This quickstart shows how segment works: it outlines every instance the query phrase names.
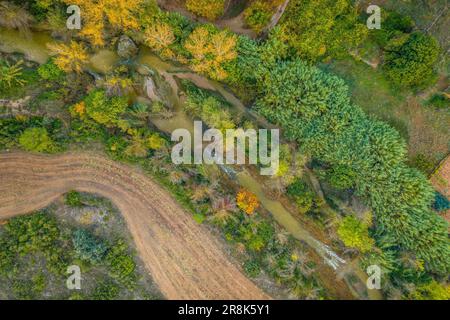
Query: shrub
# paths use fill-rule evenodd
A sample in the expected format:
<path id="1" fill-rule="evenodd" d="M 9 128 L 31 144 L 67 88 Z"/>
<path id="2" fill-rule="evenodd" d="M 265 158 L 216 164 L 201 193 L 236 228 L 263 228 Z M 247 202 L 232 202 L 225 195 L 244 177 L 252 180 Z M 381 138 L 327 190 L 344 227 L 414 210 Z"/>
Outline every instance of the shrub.
<path id="1" fill-rule="evenodd" d="M 22 59 L 15 64 L 11 65 L 7 62 L 3 60 L 0 60 L 0 89 L 5 88 L 10 88 L 14 86 L 23 86 L 27 82 L 23 78 L 22 68 L 21 65 L 23 63 Z"/>
<path id="2" fill-rule="evenodd" d="M 401 35 L 404 33 L 409 33 L 413 30 L 414 26 L 414 22 L 411 17 L 403 15 L 393 11 L 382 10 L 382 29 L 377 29 L 371 30 L 371 34 L 372 33 L 376 42 L 383 48 L 386 46 L 391 39 Z"/>
<path id="3" fill-rule="evenodd" d="M 433 204 L 433 208 L 437 211 L 439 212 L 449 210 L 450 208 L 450 201 L 443 195 L 439 192 L 436 192 L 435 195 L 435 199 Z"/>
<path id="4" fill-rule="evenodd" d="M 338 165 L 326 171 L 326 178 L 329 183 L 335 188 L 339 190 L 343 190 L 351 188 L 355 184 L 355 180 L 357 177 L 356 173 L 348 166 Z"/>
<path id="5" fill-rule="evenodd" d="M 393 39 L 386 48 L 385 60 L 383 67 L 388 78 L 396 84 L 400 86 L 415 88 L 423 88 L 430 84 L 435 78 L 435 65 L 439 56 L 440 50 L 439 44 L 433 37 L 420 32 L 415 32 L 403 39 Z"/>
<path id="6" fill-rule="evenodd" d="M 216 80 L 223 80 L 227 78 L 228 74 L 225 69 L 226 65 L 237 58 L 238 55 L 236 50 L 237 40 L 237 36 L 225 30 L 221 30 L 209 25 L 203 25 L 194 29 L 189 35 L 184 44 L 184 47 L 190 55 L 190 67 L 196 72 L 205 74 Z"/>
<path id="7" fill-rule="evenodd" d="M 301 213 L 308 212 L 312 208 L 314 201 L 315 196 L 313 192 L 309 188 L 301 179 L 297 178 L 296 180 L 287 187 L 287 195 L 293 199 L 299 208 Z"/>
<path id="8" fill-rule="evenodd" d="M 245 272 L 249 277 L 254 278 L 260 275 L 261 269 L 258 262 L 255 260 L 249 260 L 245 262 L 243 267 Z"/>
<path id="9" fill-rule="evenodd" d="M 414 292 L 408 297 L 409 299 L 420 300 L 446 300 L 446 301 L 450 300 L 450 286 L 441 284 L 433 280 L 426 284 L 418 286 Z"/>
<path id="10" fill-rule="evenodd" d="M 186 0 L 186 8 L 197 15 L 204 17 L 210 20 L 214 20 L 223 15 L 224 11 L 225 0 Z"/>
<path id="11" fill-rule="evenodd" d="M 348 54 L 348 51 L 358 46 L 367 36 L 367 27 L 358 21 L 358 15 L 350 0 L 291 0 L 279 24 L 282 29 L 284 34 L 283 38 L 296 53 L 304 59 L 311 61 L 321 60 L 327 57 L 340 57 Z"/>
<path id="12" fill-rule="evenodd" d="M 450 106 L 450 96 L 449 94 L 441 93 L 436 93 L 429 99 L 428 104 L 436 108 L 441 109 L 448 109 Z"/>
<path id="13" fill-rule="evenodd" d="M 66 194 L 65 201 L 66 204 L 72 207 L 80 207 L 83 205 L 81 199 L 81 195 L 79 192 L 75 191 L 71 191 Z"/>
<path id="14" fill-rule="evenodd" d="M 245 9 L 244 13 L 244 17 L 246 24 L 256 32 L 260 33 L 266 25 L 270 22 L 272 15 L 272 7 L 269 3 L 259 0 L 253 2 Z"/>
<path id="15" fill-rule="evenodd" d="M 101 124 L 108 126 L 112 126 L 118 123 L 119 118 L 127 108 L 128 104 L 126 97 L 116 97 L 108 98 L 104 90 L 97 89 L 90 92 L 84 100 L 86 113 L 92 119 Z"/>
<path id="16" fill-rule="evenodd" d="M 19 143 L 24 149 L 28 151 L 41 152 L 51 152 L 55 150 L 55 145 L 51 138 L 50 138 L 46 129 L 42 127 L 38 128 L 34 127 L 32 128 L 28 128 L 20 135 L 19 139 Z"/>
<path id="17" fill-rule="evenodd" d="M 44 64 L 43 64 L 38 67 L 37 71 L 40 77 L 45 80 L 54 81 L 60 80 L 64 75 L 64 71 L 62 70 L 55 64 L 53 59 L 51 59 Z"/>
<path id="18" fill-rule="evenodd" d="M 100 263 L 104 258 L 108 249 L 106 245 L 100 240 L 96 238 L 87 231 L 83 229 L 79 229 L 74 232 L 72 236 L 72 240 L 76 254 L 80 258 L 91 263 L 96 264 Z"/>
<path id="19" fill-rule="evenodd" d="M 113 300 L 117 298 L 119 294 L 119 288 L 114 282 L 110 281 L 102 281 L 95 289 L 93 295 L 92 294 L 92 299 L 97 300 Z"/>
<path id="20" fill-rule="evenodd" d="M 338 228 L 337 232 L 340 238 L 344 243 L 348 247 L 356 248 L 357 249 L 364 253 L 372 249 L 374 244 L 374 240 L 369 237 L 367 225 L 360 221 L 356 218 L 352 216 L 348 216 L 343 219 Z"/>

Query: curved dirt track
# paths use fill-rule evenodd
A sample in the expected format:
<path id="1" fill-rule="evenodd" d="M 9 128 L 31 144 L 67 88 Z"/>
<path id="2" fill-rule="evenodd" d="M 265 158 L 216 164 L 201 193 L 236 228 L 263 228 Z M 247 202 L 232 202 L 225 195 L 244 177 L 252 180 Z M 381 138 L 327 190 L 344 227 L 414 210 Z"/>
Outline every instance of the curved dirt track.
<path id="1" fill-rule="evenodd" d="M 240 270 L 230 263 L 222 250 L 220 244 L 207 229 L 195 222 L 190 215 L 181 208 L 165 190 L 150 179 L 133 168 L 117 163 L 100 156 L 87 153 L 73 153 L 56 156 L 47 156 L 24 153 L 0 153 L 0 220 L 44 208 L 67 191 L 74 190 L 98 194 L 110 199 L 123 214 L 141 257 L 154 280 L 166 298 L 171 299 L 269 299 L 267 295 L 243 275 Z"/>

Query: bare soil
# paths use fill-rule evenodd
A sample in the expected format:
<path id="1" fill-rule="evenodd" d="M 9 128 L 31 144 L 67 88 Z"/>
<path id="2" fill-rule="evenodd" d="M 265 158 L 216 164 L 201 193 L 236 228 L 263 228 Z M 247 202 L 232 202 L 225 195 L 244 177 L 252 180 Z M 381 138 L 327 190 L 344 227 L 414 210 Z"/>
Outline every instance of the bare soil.
<path id="1" fill-rule="evenodd" d="M 70 190 L 92 193 L 108 198 L 114 203 L 123 215 L 134 240 L 140 257 L 164 296 L 169 299 L 269 299 L 270 297 L 244 276 L 225 254 L 221 244 L 205 227 L 196 223 L 189 214 L 178 205 L 168 192 L 136 169 L 116 163 L 101 156 L 88 153 L 71 153 L 55 156 L 30 154 L 20 152 L 0 153 L 0 219 L 6 219 L 17 215 L 26 214 L 45 207 Z"/>

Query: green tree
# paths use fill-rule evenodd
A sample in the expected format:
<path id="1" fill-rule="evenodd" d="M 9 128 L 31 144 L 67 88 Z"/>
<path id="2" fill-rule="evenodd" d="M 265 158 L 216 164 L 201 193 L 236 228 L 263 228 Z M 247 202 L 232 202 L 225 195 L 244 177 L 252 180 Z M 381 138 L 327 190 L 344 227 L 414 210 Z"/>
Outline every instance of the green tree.
<path id="1" fill-rule="evenodd" d="M 450 268 L 450 252 L 447 234 L 447 222 L 430 210 L 434 196 L 433 189 L 423 174 L 406 166 L 406 144 L 397 131 L 384 123 L 366 116 L 360 108 L 351 104 L 349 97 L 348 88 L 342 80 L 297 60 L 278 64 L 260 77 L 257 84 L 260 94 L 255 104 L 255 109 L 269 120 L 281 126 L 287 138 L 297 141 L 303 152 L 333 166 L 345 166 L 351 168 L 356 174 L 354 187 L 356 194 L 370 206 L 375 217 L 375 224 L 380 233 L 392 236 L 400 247 L 413 253 L 420 259 L 424 259 L 427 270 L 445 274 Z"/>
<path id="2" fill-rule="evenodd" d="M 374 240 L 369 237 L 367 225 L 360 221 L 356 218 L 352 216 L 348 216 L 343 219 L 338 228 L 337 232 L 340 238 L 344 243 L 348 247 L 356 248 L 357 249 L 364 253 L 371 250 L 374 244 Z"/>
<path id="3" fill-rule="evenodd" d="M 42 127 L 31 127 L 33 128 L 28 128 L 20 135 L 19 140 L 19 144 L 25 149 L 29 151 L 40 152 L 50 152 L 54 151 L 55 147 L 54 143 L 51 138 L 50 138 L 46 129 Z"/>
<path id="4" fill-rule="evenodd" d="M 125 97 L 116 97 L 108 98 L 104 90 L 97 89 L 90 92 L 84 100 L 86 107 L 86 112 L 88 116 L 97 122 L 104 125 L 108 126 L 112 126 L 116 125 L 120 117 L 125 111 L 128 105 L 127 98 Z"/>
<path id="5" fill-rule="evenodd" d="M 50 59 L 50 60 L 43 64 L 38 67 L 37 71 L 40 77 L 45 80 L 54 81 L 60 80 L 64 75 L 65 74 L 63 70 L 62 70 L 54 63 L 53 59 Z"/>
<path id="6" fill-rule="evenodd" d="M 76 253 L 78 257 L 82 259 L 90 262 L 94 264 L 98 264 L 105 258 L 108 247 L 100 240 L 95 237 L 87 231 L 83 229 L 79 229 L 74 232 L 72 236 L 72 240 L 74 247 Z"/>
<path id="7" fill-rule="evenodd" d="M 420 32 L 415 32 L 410 35 L 404 36 L 400 38 L 394 38 L 386 47 L 385 61 L 383 67 L 387 76 L 396 84 L 400 86 L 416 88 L 422 88 L 430 84 L 435 78 L 435 65 L 440 53 L 440 48 L 438 43 L 433 37 Z"/>
<path id="8" fill-rule="evenodd" d="M 300 57 L 312 61 L 320 60 L 328 56 L 333 57 L 338 57 L 347 54 L 348 50 L 353 48 L 360 44 L 367 36 L 367 27 L 358 22 L 358 13 L 349 0 L 291 0 L 281 20 L 280 25 L 285 34 L 283 37 Z"/>

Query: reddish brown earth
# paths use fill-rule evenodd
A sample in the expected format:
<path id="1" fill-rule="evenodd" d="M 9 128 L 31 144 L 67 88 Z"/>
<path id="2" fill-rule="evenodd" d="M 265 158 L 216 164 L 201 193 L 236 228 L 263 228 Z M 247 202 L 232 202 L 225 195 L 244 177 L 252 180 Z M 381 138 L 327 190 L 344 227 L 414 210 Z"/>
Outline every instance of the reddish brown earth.
<path id="1" fill-rule="evenodd" d="M 266 299 L 270 298 L 244 275 L 229 259 L 224 252 L 220 242 L 204 227 L 196 223 L 189 214 L 178 205 L 168 192 L 136 169 L 112 161 L 97 155 L 85 153 L 73 153 L 55 156 L 34 155 L 26 153 L 0 153 L 0 220 L 32 212 L 47 206 L 63 194 L 71 190 L 94 193 L 110 199 L 123 214 L 144 264 L 166 298 L 171 299 Z"/>

